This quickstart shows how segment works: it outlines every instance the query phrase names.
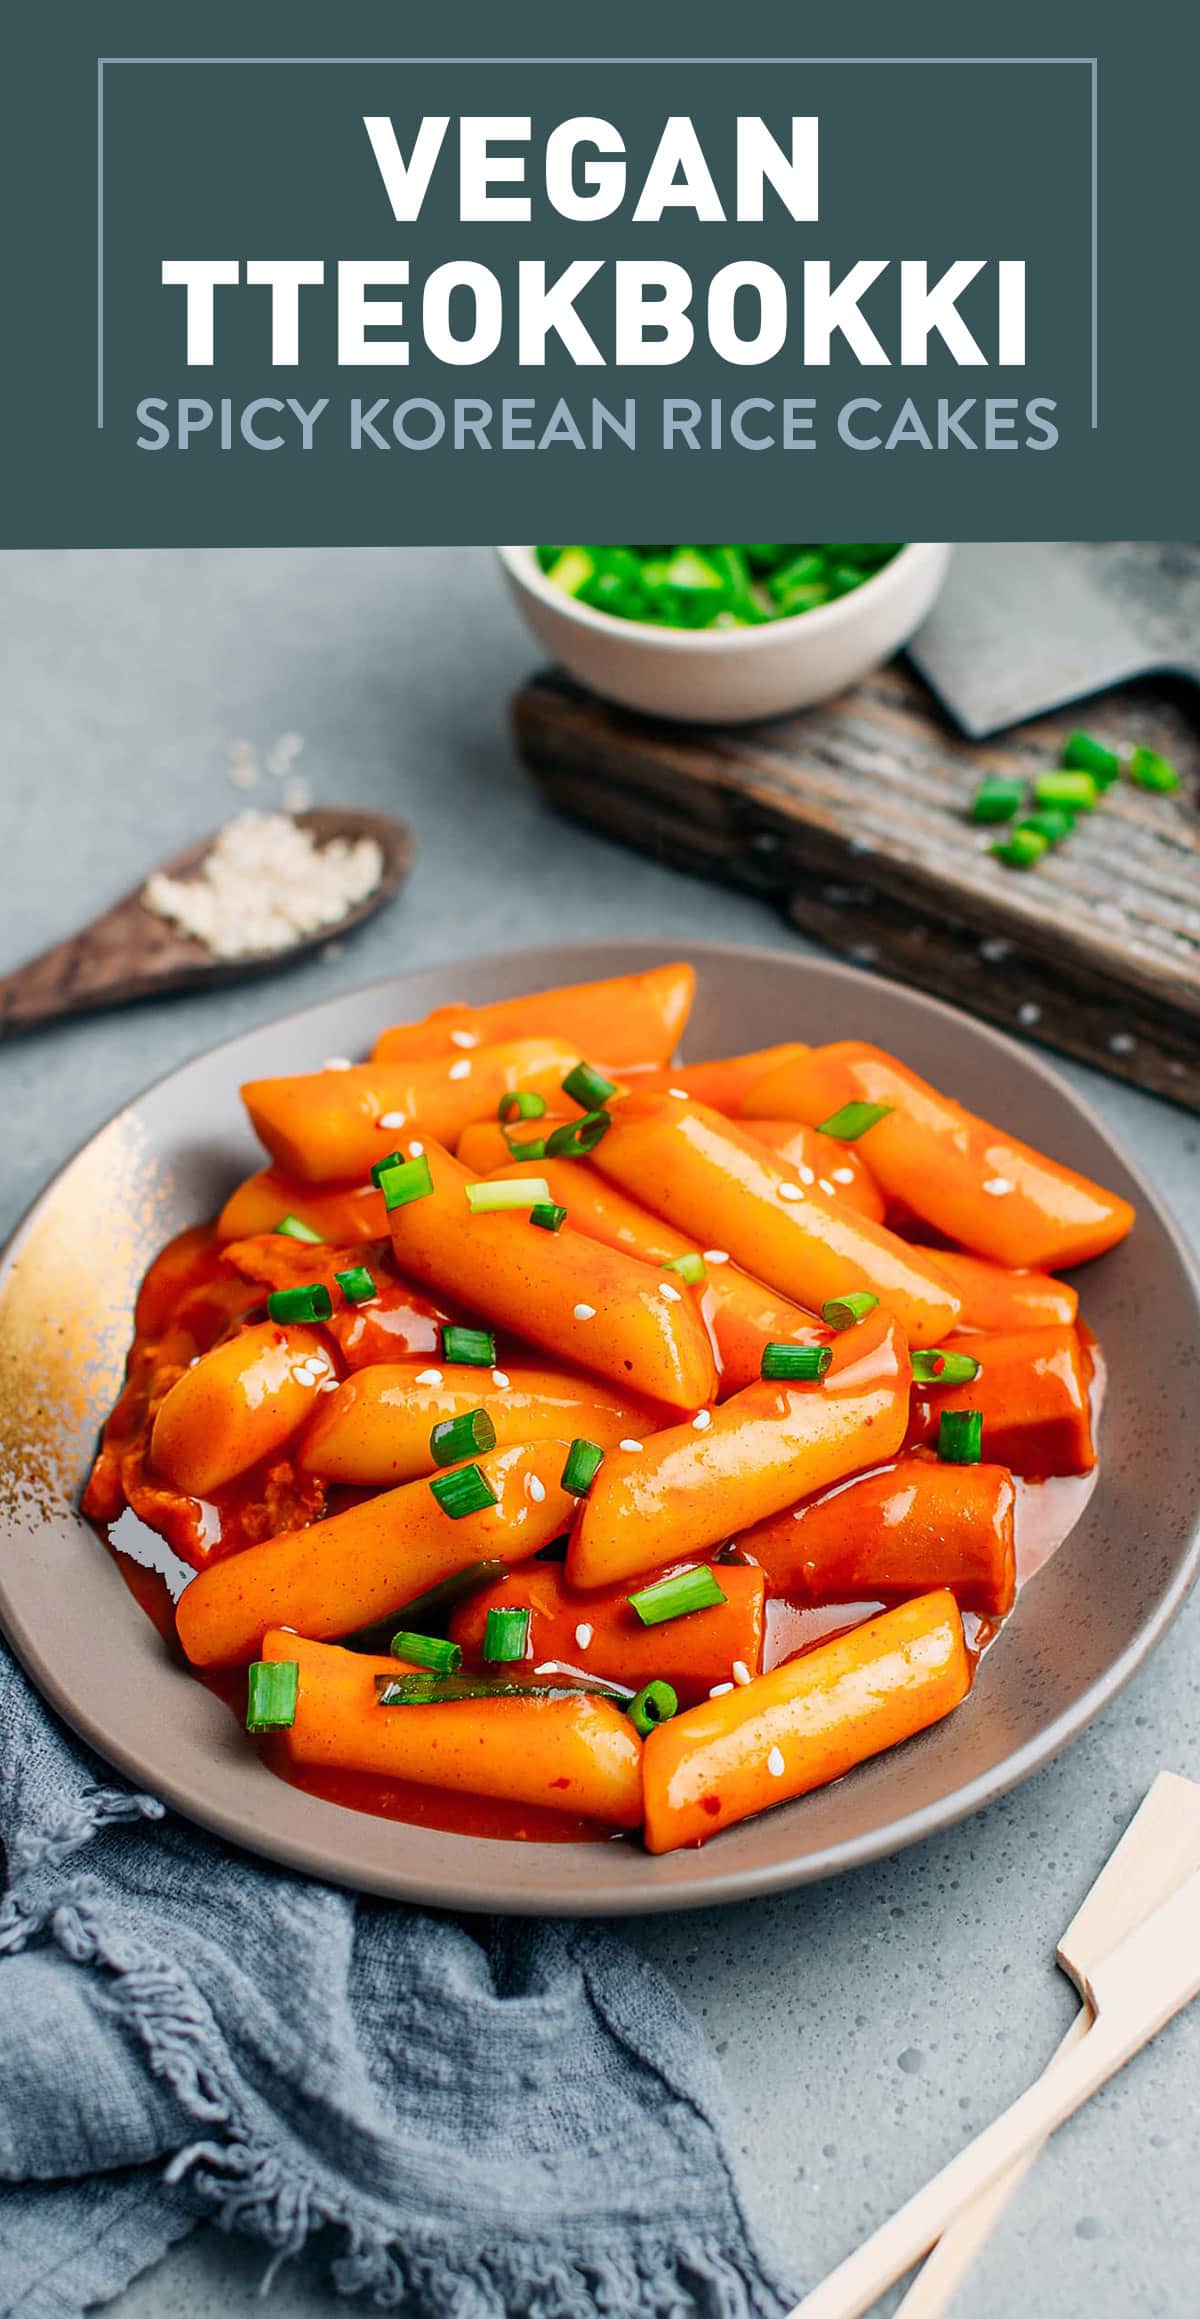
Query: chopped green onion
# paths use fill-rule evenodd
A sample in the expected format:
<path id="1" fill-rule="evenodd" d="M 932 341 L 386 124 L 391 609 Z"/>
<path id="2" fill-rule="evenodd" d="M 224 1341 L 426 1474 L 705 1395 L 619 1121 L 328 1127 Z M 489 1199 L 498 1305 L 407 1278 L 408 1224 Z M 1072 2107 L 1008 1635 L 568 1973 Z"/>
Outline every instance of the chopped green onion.
<path id="1" fill-rule="evenodd" d="M 1009 821 L 1020 811 L 1025 795 L 1025 785 L 1020 781 L 997 778 L 986 778 L 980 785 L 972 798 L 969 810 L 969 818 L 976 823 L 994 824 Z"/>
<path id="2" fill-rule="evenodd" d="M 762 1351 L 760 1374 L 764 1379 L 796 1382 L 817 1380 L 825 1375 L 832 1363 L 832 1348 L 827 1345 L 802 1345 L 785 1342 L 771 1342 Z"/>
<path id="3" fill-rule="evenodd" d="M 442 1358 L 448 1363 L 494 1367 L 496 1362 L 496 1342 L 494 1333 L 481 1329 L 444 1324 L 441 1333 Z"/>
<path id="4" fill-rule="evenodd" d="M 379 1188 L 383 1194 L 386 1208 L 389 1212 L 431 1194 L 434 1188 L 428 1157 L 423 1153 L 418 1157 L 384 1169 L 379 1180 Z"/>
<path id="5" fill-rule="evenodd" d="M 510 1131 L 505 1130 L 504 1135 L 508 1151 L 513 1159 L 534 1162 L 543 1159 L 546 1155 L 547 1146 L 544 1138 L 530 1138 L 524 1141 L 517 1141 Z"/>
<path id="6" fill-rule="evenodd" d="M 822 1318 L 826 1325 L 840 1332 L 852 1327 L 865 1318 L 867 1314 L 878 1306 L 879 1298 L 871 1292 L 861 1291 L 848 1293 L 840 1297 L 826 1301 L 821 1308 Z"/>
<path id="7" fill-rule="evenodd" d="M 372 1165 L 370 1172 L 371 1183 L 377 1188 L 381 1188 L 382 1175 L 391 1169 L 405 1165 L 405 1154 L 399 1150 L 394 1150 Z"/>
<path id="8" fill-rule="evenodd" d="M 555 1233 L 559 1231 L 568 1214 L 566 1207 L 550 1202 L 539 1202 L 530 1210 L 529 1222 L 541 1229 Z"/>
<path id="9" fill-rule="evenodd" d="M 368 1269 L 362 1266 L 355 1266 L 334 1274 L 336 1281 L 348 1302 L 358 1304 L 367 1301 L 378 1293 L 376 1282 Z"/>
<path id="10" fill-rule="evenodd" d="M 294 1724 L 298 1697 L 299 1665 L 295 1661 L 257 1662 L 249 1666 L 245 1726 L 248 1732 L 260 1732 L 289 1728 Z"/>
<path id="11" fill-rule="evenodd" d="M 1014 835 L 1019 836 L 1022 831 L 1031 831 L 1045 840 L 1049 846 L 1063 842 L 1072 832 L 1075 826 L 1076 815 L 1065 807 L 1046 807 L 1030 814 L 1015 826 Z"/>
<path id="12" fill-rule="evenodd" d="M 459 1464 L 477 1454 L 486 1453 L 496 1446 L 497 1437 L 494 1423 L 486 1410 L 481 1407 L 436 1424 L 430 1434 L 430 1450 L 437 1466 L 444 1467 Z"/>
<path id="13" fill-rule="evenodd" d="M 547 1106 L 545 1099 L 538 1093 L 531 1091 L 510 1091 L 501 1096 L 498 1107 L 498 1118 L 503 1125 L 516 1118 L 529 1119 L 540 1118 L 546 1114 Z"/>
<path id="14" fill-rule="evenodd" d="M 267 1307 L 269 1317 L 275 1322 L 313 1322 L 327 1320 L 332 1314 L 332 1299 L 329 1291 L 323 1284 L 315 1283 L 296 1287 L 276 1290 L 268 1294 Z"/>
<path id="15" fill-rule="evenodd" d="M 390 1649 L 393 1656 L 438 1675 L 457 1674 L 461 1667 L 463 1654 L 460 1645 L 446 1639 L 400 1629 L 391 1638 Z"/>
<path id="16" fill-rule="evenodd" d="M 1131 752 L 1127 770 L 1132 781 L 1145 790 L 1161 794 L 1173 793 L 1181 787 L 1180 777 L 1174 765 L 1163 755 L 1146 747 L 1136 745 Z"/>
<path id="17" fill-rule="evenodd" d="M 495 1213 L 523 1208 L 528 1209 L 541 1202 L 549 1202 L 549 1187 L 544 1177 L 527 1177 L 467 1184 L 465 1188 L 467 1202 L 472 1214 Z"/>
<path id="18" fill-rule="evenodd" d="M 725 1602 L 727 1598 L 709 1567 L 701 1565 L 678 1572 L 654 1582 L 629 1596 L 628 1603 L 643 1626 L 657 1625 Z"/>
<path id="19" fill-rule="evenodd" d="M 376 1676 L 377 1702 L 384 1707 L 439 1705 L 479 1699 L 528 1699 L 556 1701 L 597 1695 L 624 1706 L 628 1691 L 590 1678 L 543 1681 L 480 1674 L 439 1676 L 423 1671 L 395 1677 Z"/>
<path id="20" fill-rule="evenodd" d="M 308 1244 L 324 1244 L 323 1236 L 314 1230 L 294 1214 L 288 1213 L 281 1217 L 274 1228 L 275 1234 Z"/>
<path id="21" fill-rule="evenodd" d="M 975 1409 L 963 1411 L 944 1411 L 940 1416 L 937 1445 L 937 1453 L 941 1461 L 964 1465 L 981 1463 L 982 1449 L 982 1412 Z"/>
<path id="22" fill-rule="evenodd" d="M 697 1285 L 707 1280 L 707 1269 L 703 1256 L 696 1252 L 688 1252 L 675 1259 L 666 1262 L 663 1268 L 672 1271 L 689 1284 Z"/>
<path id="23" fill-rule="evenodd" d="M 1027 827 L 1013 833 L 1009 839 L 993 844 L 989 850 L 994 857 L 1011 867 L 1023 869 L 1034 867 L 1047 850 L 1047 840 L 1038 832 Z"/>
<path id="24" fill-rule="evenodd" d="M 617 1092 L 617 1085 L 589 1063 L 580 1061 L 566 1076 L 561 1083 L 563 1092 L 585 1112 L 593 1112 L 603 1106 L 607 1099 Z"/>
<path id="25" fill-rule="evenodd" d="M 430 1491 L 444 1513 L 453 1521 L 495 1505 L 499 1500 L 477 1464 L 468 1464 L 435 1475 L 429 1482 Z"/>
<path id="26" fill-rule="evenodd" d="M 1074 731 L 1068 736 L 1061 753 L 1061 763 L 1064 769 L 1080 771 L 1090 774 L 1097 787 L 1102 790 L 1109 788 L 1117 780 L 1120 770 L 1119 759 L 1115 753 L 1081 731 Z"/>
<path id="27" fill-rule="evenodd" d="M 856 1141 L 883 1118 L 894 1110 L 895 1106 L 851 1100 L 819 1125 L 818 1132 L 845 1142 Z"/>
<path id="28" fill-rule="evenodd" d="M 911 1357 L 912 1375 L 916 1382 L 951 1386 L 971 1382 L 980 1374 L 981 1364 L 974 1356 L 932 1348 L 913 1350 Z"/>
<path id="29" fill-rule="evenodd" d="M 545 1156 L 570 1158 L 583 1157 L 593 1150 L 611 1126 L 611 1117 L 605 1109 L 586 1112 L 579 1120 L 566 1123 L 552 1132 L 545 1144 Z"/>
<path id="30" fill-rule="evenodd" d="M 600 1446 L 584 1438 L 576 1438 L 571 1443 L 561 1477 L 561 1487 L 576 1497 L 585 1497 L 604 1459 L 604 1451 Z"/>
<path id="31" fill-rule="evenodd" d="M 495 1607 L 487 1611 L 481 1655 L 486 1662 L 498 1663 L 520 1661 L 528 1652 L 531 1613 L 529 1608 Z"/>
<path id="32" fill-rule="evenodd" d="M 628 1709 L 629 1718 L 640 1735 L 645 1737 L 657 1726 L 674 1716 L 678 1708 L 678 1697 L 673 1687 L 665 1681 L 656 1680 L 643 1687 L 630 1702 Z"/>
<path id="33" fill-rule="evenodd" d="M 1037 806 L 1064 806 L 1074 811 L 1090 811 L 1096 806 L 1098 795 L 1097 785 L 1092 775 L 1085 771 L 1070 769 L 1039 774 L 1034 780 L 1034 795 Z"/>

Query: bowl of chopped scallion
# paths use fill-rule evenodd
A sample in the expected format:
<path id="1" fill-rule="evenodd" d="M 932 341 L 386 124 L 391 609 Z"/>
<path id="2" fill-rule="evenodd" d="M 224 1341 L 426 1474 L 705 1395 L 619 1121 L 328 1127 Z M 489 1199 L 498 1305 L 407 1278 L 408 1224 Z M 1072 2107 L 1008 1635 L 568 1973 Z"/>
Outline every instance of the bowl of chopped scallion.
<path id="1" fill-rule="evenodd" d="M 790 545 L 550 545 L 501 547 L 497 551 L 512 595 L 528 626 L 558 662 L 588 688 L 623 705 L 668 718 L 693 722 L 743 721 L 783 714 L 829 697 L 861 678 L 905 643 L 923 620 L 940 588 L 951 551 L 944 543 L 794 543 Z"/>

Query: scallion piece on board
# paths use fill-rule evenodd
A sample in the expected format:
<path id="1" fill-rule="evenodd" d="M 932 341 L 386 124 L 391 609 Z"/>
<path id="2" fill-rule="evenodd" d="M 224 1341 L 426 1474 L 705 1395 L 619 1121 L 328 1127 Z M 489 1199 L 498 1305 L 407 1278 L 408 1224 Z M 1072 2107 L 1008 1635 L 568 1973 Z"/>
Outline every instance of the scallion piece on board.
<path id="1" fill-rule="evenodd" d="M 665 1577 L 630 1595 L 626 1600 L 643 1626 L 652 1626 L 720 1604 L 727 1600 L 711 1569 L 706 1566 L 697 1566 Z"/>
<path id="2" fill-rule="evenodd" d="M 314 1230 L 294 1214 L 288 1213 L 281 1217 L 274 1228 L 275 1234 L 288 1237 L 298 1242 L 315 1245 L 324 1244 L 322 1235 Z"/>
<path id="3" fill-rule="evenodd" d="M 566 1123 L 552 1132 L 545 1142 L 545 1156 L 571 1158 L 584 1157 L 594 1149 L 612 1124 L 610 1115 L 605 1109 L 586 1112 L 579 1120 Z"/>
<path id="4" fill-rule="evenodd" d="M 563 1092 L 585 1112 L 597 1111 L 617 1091 L 616 1084 L 588 1062 L 580 1061 L 565 1077 L 561 1083 Z"/>
<path id="5" fill-rule="evenodd" d="M 939 1421 L 937 1453 L 941 1461 L 963 1465 L 980 1463 L 982 1455 L 982 1412 L 977 1410 L 943 1411 Z"/>
<path id="6" fill-rule="evenodd" d="M 663 1268 L 675 1273 L 682 1279 L 692 1285 L 698 1285 L 707 1280 L 707 1269 L 703 1256 L 697 1252 L 689 1251 L 675 1259 L 665 1263 Z"/>
<path id="7" fill-rule="evenodd" d="M 297 1662 L 280 1661 L 272 1662 L 258 1661 L 249 1665 L 245 1728 L 250 1732 L 262 1732 L 290 1728 L 294 1723 L 298 1697 L 299 1666 Z"/>
<path id="8" fill-rule="evenodd" d="M 459 1464 L 475 1455 L 488 1452 L 496 1446 L 497 1437 L 494 1423 L 486 1410 L 481 1407 L 434 1425 L 430 1435 L 430 1450 L 437 1466 L 444 1467 Z"/>
<path id="9" fill-rule="evenodd" d="M 586 1496 L 604 1458 L 604 1451 L 600 1446 L 585 1438 L 577 1437 L 571 1443 L 561 1476 L 561 1487 L 577 1498 Z"/>
<path id="10" fill-rule="evenodd" d="M 818 1131 L 844 1142 L 856 1141 L 894 1109 L 892 1105 L 852 1101 L 843 1106 L 820 1124 Z"/>
<path id="11" fill-rule="evenodd" d="M 545 1116 L 547 1109 L 546 1100 L 539 1094 L 532 1091 L 510 1091 L 501 1096 L 498 1107 L 498 1118 L 503 1125 L 515 1119 L 533 1119 Z"/>
<path id="12" fill-rule="evenodd" d="M 324 1321 L 332 1315 L 332 1299 L 329 1291 L 323 1284 L 315 1283 L 272 1291 L 267 1298 L 268 1315 L 274 1321 L 283 1323 Z"/>
<path id="13" fill-rule="evenodd" d="M 465 1187 L 466 1199 L 472 1214 L 483 1214 L 530 1208 L 539 1203 L 549 1202 L 549 1187 L 544 1177 L 532 1177 L 472 1183 Z"/>
<path id="14" fill-rule="evenodd" d="M 824 1376 L 832 1363 L 832 1348 L 827 1345 L 802 1345 L 785 1342 L 771 1342 L 763 1348 L 760 1373 L 764 1379 L 792 1382 L 815 1381 Z"/>
<path id="15" fill-rule="evenodd" d="M 1060 754 L 1063 769 L 1080 771 L 1090 774 L 1099 789 L 1107 789 L 1119 778 L 1120 764 L 1117 754 L 1082 731 L 1074 731 L 1068 736 Z"/>
<path id="16" fill-rule="evenodd" d="M 1025 786 L 1021 781 L 989 778 L 981 783 L 971 800 L 968 817 L 975 823 L 995 824 L 1012 820 L 1024 804 Z"/>
<path id="17" fill-rule="evenodd" d="M 640 1735 L 645 1737 L 658 1725 L 674 1716 L 678 1708 L 678 1697 L 673 1687 L 665 1681 L 655 1680 L 643 1687 L 630 1702 L 628 1709 L 629 1718 Z"/>
<path id="18" fill-rule="evenodd" d="M 1136 746 L 1131 752 L 1128 764 L 1129 777 L 1135 784 L 1148 791 L 1166 795 L 1177 791 L 1181 784 L 1179 775 L 1173 764 L 1162 754 L 1143 746 Z"/>
<path id="19" fill-rule="evenodd" d="M 950 1352 L 935 1348 L 913 1350 L 911 1357 L 912 1374 L 915 1382 L 949 1386 L 972 1382 L 980 1373 L 981 1363 L 966 1353 Z"/>
<path id="20" fill-rule="evenodd" d="M 365 1266 L 355 1266 L 334 1274 L 336 1281 L 348 1302 L 358 1304 L 366 1301 L 378 1294 L 377 1285 L 371 1272 Z"/>
<path id="21" fill-rule="evenodd" d="M 440 1473 L 430 1478 L 429 1489 L 443 1512 L 453 1521 L 497 1504 L 497 1497 L 478 1466 L 471 1463 Z"/>
<path id="22" fill-rule="evenodd" d="M 494 1607 L 487 1611 L 481 1654 L 485 1662 L 500 1663 L 519 1661 L 527 1655 L 531 1614 L 528 1607 Z"/>
<path id="23" fill-rule="evenodd" d="M 428 1157 L 423 1152 L 420 1156 L 385 1169 L 379 1180 L 379 1188 L 383 1193 L 386 1209 L 390 1212 L 433 1193 L 434 1186 Z"/>
<path id="24" fill-rule="evenodd" d="M 399 1150 L 394 1150 L 373 1164 L 370 1171 L 371 1182 L 376 1188 L 380 1188 L 383 1174 L 391 1169 L 405 1165 L 405 1154 Z"/>
<path id="25" fill-rule="evenodd" d="M 871 1292 L 861 1291 L 848 1293 L 838 1298 L 827 1300 L 821 1307 L 822 1319 L 826 1325 L 840 1332 L 850 1328 L 863 1320 L 867 1314 L 878 1306 L 879 1298 Z"/>
<path id="26" fill-rule="evenodd" d="M 565 1206 L 550 1202 L 538 1202 L 530 1211 L 529 1222 L 539 1228 L 554 1233 L 559 1231 L 566 1220 L 568 1212 Z"/>
<path id="27" fill-rule="evenodd" d="M 439 1675 L 457 1674 L 461 1667 L 463 1654 L 460 1645 L 444 1638 L 420 1634 L 401 1629 L 392 1636 L 390 1647 L 393 1656 Z"/>
<path id="28" fill-rule="evenodd" d="M 1045 837 L 1035 830 L 1024 827 L 1005 840 L 993 844 L 989 850 L 993 856 L 1010 867 L 1021 869 L 1031 868 L 1037 864 L 1048 849 Z"/>
<path id="29" fill-rule="evenodd" d="M 442 1359 L 452 1364 L 494 1367 L 496 1362 L 496 1343 L 494 1332 L 444 1323 L 441 1334 Z"/>
<path id="30" fill-rule="evenodd" d="M 1064 807 L 1043 807 L 1031 813 L 1015 825 L 1014 835 L 1018 836 L 1024 831 L 1031 831 L 1045 839 L 1047 844 L 1054 845 L 1061 843 L 1071 834 L 1075 826 L 1076 816 L 1072 811 Z"/>
<path id="31" fill-rule="evenodd" d="M 1038 807 L 1065 807 L 1072 811 L 1089 811 L 1095 808 L 1098 797 L 1097 785 L 1092 775 L 1086 771 L 1067 769 L 1038 774 L 1034 783 L 1034 798 Z"/>

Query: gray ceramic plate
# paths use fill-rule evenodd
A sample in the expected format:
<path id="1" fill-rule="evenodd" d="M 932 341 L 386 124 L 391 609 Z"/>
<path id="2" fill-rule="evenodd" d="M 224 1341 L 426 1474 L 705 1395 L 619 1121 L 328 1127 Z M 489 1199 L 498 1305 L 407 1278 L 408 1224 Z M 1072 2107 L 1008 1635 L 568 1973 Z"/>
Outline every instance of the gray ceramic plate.
<path id="1" fill-rule="evenodd" d="M 725 1833 L 707 1848 L 650 1860 L 635 1844 L 524 1846 L 396 1825 L 303 1796 L 269 1774 L 219 1702 L 174 1666 L 75 1505 L 96 1432 L 119 1384 L 137 1279 L 166 1235 L 211 1213 L 257 1158 L 236 1094 L 242 1079 L 317 1066 L 330 1054 L 361 1052 L 382 1026 L 453 998 L 481 999 L 662 962 L 672 952 L 649 943 L 566 945 L 410 974 L 288 1017 L 203 1056 L 148 1091 L 94 1138 L 45 1193 L 8 1249 L 0 1281 L 0 1622 L 48 1700 L 104 1757 L 210 1830 L 312 1873 L 413 1902 L 536 1913 L 620 1913 L 714 1904 L 829 1875 L 898 1849 L 966 1815 L 1029 1774 L 1073 1737 L 1130 1676 L 1183 1602 L 1200 1558 L 1200 1442 L 1194 1417 L 1200 1361 L 1200 1298 L 1188 1258 L 1161 1206 L 1099 1122 L 1040 1061 L 975 1022 L 905 988 L 779 951 L 698 945 L 699 995 L 686 1047 L 700 1056 L 797 1037 L 871 1036 L 971 1105 L 1128 1195 L 1140 1208 L 1132 1240 L 1083 1274 L 1083 1308 L 1111 1363 L 1099 1484 L 1073 1536 L 1023 1593 L 1017 1614 L 986 1661 L 975 1694 L 950 1721 L 823 1790 Z"/>

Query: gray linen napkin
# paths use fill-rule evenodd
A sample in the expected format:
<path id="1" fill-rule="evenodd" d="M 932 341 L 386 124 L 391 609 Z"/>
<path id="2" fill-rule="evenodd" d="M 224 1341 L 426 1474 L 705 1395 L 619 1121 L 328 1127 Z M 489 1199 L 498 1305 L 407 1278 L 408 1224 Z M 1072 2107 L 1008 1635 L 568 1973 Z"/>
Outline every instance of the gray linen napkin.
<path id="1" fill-rule="evenodd" d="M 776 2319 L 794 2298 L 746 2217 L 728 2159 L 719 2075 L 699 2031 L 657 1974 L 612 1936 L 587 1926 L 497 1923 L 475 1936 L 453 1920 L 365 1901 L 252 1861 L 186 1827 L 156 1801 L 119 1783 L 49 1716 L 0 1644 L 0 1823 L 9 1880 L 0 1909 L 0 2182 L 0 2309 L 0 2319 L 69 2319 L 118 2292 L 204 2216 L 258 2237 L 276 2267 L 322 2231 L 335 2287 L 433 2319 Z"/>

